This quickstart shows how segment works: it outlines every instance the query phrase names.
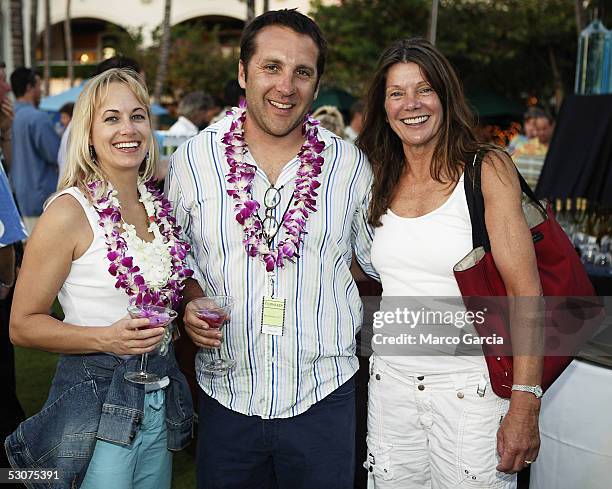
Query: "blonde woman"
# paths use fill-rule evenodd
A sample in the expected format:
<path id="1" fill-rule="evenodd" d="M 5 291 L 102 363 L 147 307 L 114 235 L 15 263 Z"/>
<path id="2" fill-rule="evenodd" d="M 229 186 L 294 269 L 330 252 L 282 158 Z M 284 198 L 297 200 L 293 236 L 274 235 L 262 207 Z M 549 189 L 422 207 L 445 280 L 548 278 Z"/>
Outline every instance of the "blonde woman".
<path id="1" fill-rule="evenodd" d="M 125 310 L 129 304 L 154 304 L 173 308 L 179 303 L 183 279 L 191 274 L 182 263 L 188 248 L 181 240 L 168 204 L 149 181 L 154 172 L 157 156 L 152 132 L 147 91 L 137 73 L 122 69 L 111 69 L 90 80 L 76 103 L 68 152 L 67 166 L 57 193 L 52 196 L 29 241 L 15 293 L 10 328 L 11 339 L 15 345 L 61 353 L 49 397 L 41 412 L 21 424 L 5 443 L 11 465 L 20 468 L 55 467 L 62 487 L 101 488 L 169 488 L 171 479 L 171 450 L 183 449 L 191 435 L 192 407 L 187 385 L 171 354 L 152 356 L 148 368 L 161 376 L 159 383 L 144 386 L 124 381 L 125 370 L 135 370 L 138 355 L 153 351 L 163 338 L 164 328 L 147 328 L 149 319 L 130 319 Z M 66 317 L 63 323 L 47 314 L 57 294 Z"/>

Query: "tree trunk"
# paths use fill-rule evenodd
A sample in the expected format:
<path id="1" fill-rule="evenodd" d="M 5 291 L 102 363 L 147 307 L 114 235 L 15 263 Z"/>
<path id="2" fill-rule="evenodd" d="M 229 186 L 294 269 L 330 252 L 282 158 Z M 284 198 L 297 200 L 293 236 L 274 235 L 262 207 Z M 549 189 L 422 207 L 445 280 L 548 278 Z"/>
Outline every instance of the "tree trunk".
<path id="1" fill-rule="evenodd" d="M 160 50 L 160 56 L 156 78 L 154 92 L 154 101 L 159 103 L 163 88 L 167 71 L 167 67 L 171 40 L 170 29 L 171 0 L 165 0 L 164 15 L 162 35 Z"/>
<path id="2" fill-rule="evenodd" d="M 438 17 L 439 0 L 432 0 L 432 4 L 431 9 L 429 31 L 428 35 L 428 39 L 434 46 L 436 43 Z"/>
<path id="3" fill-rule="evenodd" d="M 65 45 L 67 64 L 67 76 L 69 80 L 70 86 L 72 87 L 74 83 L 74 73 L 73 50 L 72 40 L 71 23 L 71 0 L 66 0 L 66 16 L 64 22 L 64 29 Z"/>
<path id="4" fill-rule="evenodd" d="M 4 28 L 0 29 L 0 61 L 6 62 L 7 60 L 8 59 L 4 57 L 5 34 L 6 36 L 5 31 Z M 0 8 L 0 26 L 4 27 L 4 16 L 2 8 Z"/>
<path id="5" fill-rule="evenodd" d="M 574 3 L 575 9 L 575 13 L 577 32 L 578 37 L 583 29 L 586 27 L 586 17 L 583 5 L 581 0 L 575 0 Z"/>
<path id="6" fill-rule="evenodd" d="M 11 31 L 13 62 L 14 68 L 20 67 L 25 65 L 23 39 L 23 29 L 22 0 L 10 0 Z"/>
<path id="7" fill-rule="evenodd" d="M 51 42 L 50 21 L 50 0 L 45 0 L 45 19 L 44 42 L 44 92 L 45 96 L 49 96 L 50 88 L 50 46 Z"/>
<path id="8" fill-rule="evenodd" d="M 30 14 L 30 65 L 32 69 L 36 69 L 37 62 L 36 57 L 36 48 L 38 43 L 37 28 L 38 0 L 30 0 L 31 9 Z"/>
<path id="9" fill-rule="evenodd" d="M 263 3 L 263 12 L 265 12 L 269 11 L 269 0 L 264 0 Z"/>
<path id="10" fill-rule="evenodd" d="M 550 62 L 554 85 L 554 92 L 556 111 L 558 113 L 562 103 L 564 96 L 563 80 L 559 71 L 555 53 L 553 46 L 549 46 L 548 49 L 549 62 Z"/>
<path id="11" fill-rule="evenodd" d="M 248 0 L 246 1 L 247 5 L 247 18 L 246 22 L 248 23 L 254 19 L 255 15 L 255 0 Z"/>

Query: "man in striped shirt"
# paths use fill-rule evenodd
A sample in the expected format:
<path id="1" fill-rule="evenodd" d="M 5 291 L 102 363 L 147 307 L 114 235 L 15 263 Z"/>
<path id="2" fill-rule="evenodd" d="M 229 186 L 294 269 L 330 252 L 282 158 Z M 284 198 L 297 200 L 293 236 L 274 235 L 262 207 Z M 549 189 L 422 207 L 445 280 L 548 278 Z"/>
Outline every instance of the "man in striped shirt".
<path id="1" fill-rule="evenodd" d="M 323 128 L 304 134 L 304 128 L 313 128 L 304 118 L 316 95 L 325 64 L 326 43 L 316 23 L 293 10 L 267 12 L 250 23 L 242 34 L 238 81 L 246 91 L 246 113 L 238 109 L 181 146 L 172 158 L 166 192 L 174 203 L 178 221 L 192 243 L 191 267 L 196 272 L 185 290 L 185 326 L 190 337 L 200 349 L 195 362 L 200 390 L 198 457 L 198 488 L 353 489 L 354 468 L 355 405 L 353 377 L 358 368 L 355 339 L 362 320 L 362 305 L 350 269 L 353 252 L 363 269 L 372 276 L 377 276 L 369 263 L 371 233 L 366 219 L 372 175 L 368 162 L 359 150 Z M 222 335 L 194 314 L 193 297 L 227 294 L 236 299 L 229 322 Z M 206 374 L 202 366 L 215 356 L 217 347 L 237 364 L 228 374 Z M 296 207 L 296 181 L 299 190 L 316 191 L 314 206 L 304 219 L 290 220 Z M 276 253 L 291 253 L 291 231 L 304 238 L 292 260 L 265 260 L 266 243 Z M 228 179 L 228 173 L 245 162 L 253 180 Z M 235 206 L 238 202 L 247 214 L 251 200 L 260 203 L 258 213 L 237 219 Z M 313 151 L 322 157 L 321 174 L 312 173 Z M 244 246 L 250 224 L 259 244 Z M 270 308 L 283 313 L 271 321 Z"/>

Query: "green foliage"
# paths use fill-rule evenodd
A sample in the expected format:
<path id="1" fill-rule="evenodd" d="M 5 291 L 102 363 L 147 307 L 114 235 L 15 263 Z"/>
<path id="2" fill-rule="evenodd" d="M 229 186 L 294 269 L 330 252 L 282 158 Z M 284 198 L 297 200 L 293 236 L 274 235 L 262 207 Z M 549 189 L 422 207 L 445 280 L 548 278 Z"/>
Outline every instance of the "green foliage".
<path id="1" fill-rule="evenodd" d="M 171 34 L 172 43 L 168 63 L 168 70 L 163 93 L 178 99 L 184 94 L 196 90 L 204 90 L 214 95 L 222 96 L 225 82 L 237 76 L 238 55 L 236 49 L 221 47 L 217 29 L 207 30 L 200 25 L 180 24 L 172 27 Z M 152 34 L 153 44 L 147 48 L 143 47 L 142 28 L 128 32 L 116 27 L 112 34 L 115 41 L 113 46 L 119 54 L 135 59 L 140 63 L 146 74 L 147 83 L 151 89 L 155 80 L 159 56 L 161 36 L 161 25 Z"/>
<path id="2" fill-rule="evenodd" d="M 174 94 L 182 94 L 195 90 L 203 90 L 215 95 L 222 95 L 224 86 L 227 80 L 237 77 L 238 54 L 235 49 L 222 47 L 220 43 L 217 30 L 204 31 L 198 26 L 179 25 L 172 28 L 172 45 L 169 62 L 168 73 L 168 85 Z"/>
<path id="3" fill-rule="evenodd" d="M 555 88 L 555 69 L 560 77 L 556 82 L 567 92 L 572 90 L 576 58 L 577 35 L 573 2 L 565 0 L 497 0 L 493 2 L 462 0 L 446 0 L 441 3 L 438 32 L 438 45 L 454 64 L 467 88 L 474 90 L 485 87 L 515 99 L 531 94 L 547 99 L 553 95 Z"/>
<path id="4" fill-rule="evenodd" d="M 367 76 L 373 72 L 378 58 L 384 48 L 393 41 L 402 37 L 423 36 L 427 34 L 430 0 L 345 0 L 336 5 L 323 5 L 321 0 L 315 0 L 312 5 L 314 18 L 325 34 L 329 43 L 329 56 L 324 81 L 325 85 L 342 87 L 357 95 L 362 94 L 368 80 Z"/>
<path id="5" fill-rule="evenodd" d="M 468 91 L 484 88 L 518 99 L 533 93 L 547 98 L 553 95 L 555 84 L 554 66 L 559 74 L 557 80 L 567 92 L 572 90 L 576 53 L 576 27 L 573 1 L 567 0 L 440 0 L 437 30 L 437 44 L 457 69 Z M 336 5 L 322 5 L 321 0 L 314 0 L 313 15 L 326 34 L 330 43 L 329 63 L 323 83 L 346 88 L 356 95 L 362 95 L 381 52 L 395 40 L 415 36 L 426 36 L 429 28 L 431 0 L 343 0 Z"/>

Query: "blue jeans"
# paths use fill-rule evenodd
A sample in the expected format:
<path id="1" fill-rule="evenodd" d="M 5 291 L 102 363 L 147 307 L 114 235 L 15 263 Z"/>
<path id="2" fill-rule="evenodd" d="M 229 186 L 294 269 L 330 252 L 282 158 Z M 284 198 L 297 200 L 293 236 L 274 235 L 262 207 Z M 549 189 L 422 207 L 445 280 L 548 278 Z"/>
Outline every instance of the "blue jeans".
<path id="1" fill-rule="evenodd" d="M 200 406 L 197 465 L 198 489 L 354 489 L 355 431 L 355 379 L 352 378 L 327 397 L 309 408 L 306 412 L 295 417 L 279 419 L 265 419 L 255 416 L 246 416 L 226 408 L 200 390 Z"/>

